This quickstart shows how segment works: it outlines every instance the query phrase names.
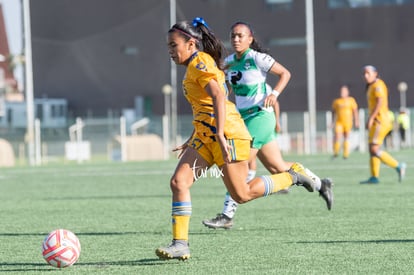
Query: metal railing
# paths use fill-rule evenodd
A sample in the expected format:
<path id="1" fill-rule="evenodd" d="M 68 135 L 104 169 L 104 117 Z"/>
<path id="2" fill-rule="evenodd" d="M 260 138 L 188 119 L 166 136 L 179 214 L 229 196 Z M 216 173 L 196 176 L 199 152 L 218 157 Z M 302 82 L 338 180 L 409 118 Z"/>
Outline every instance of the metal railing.
<path id="1" fill-rule="evenodd" d="M 91 156 L 105 156 L 108 160 L 112 159 L 114 138 L 121 135 L 121 128 L 122 120 L 114 118 L 89 118 L 79 118 L 67 129 L 44 129 L 38 126 L 39 132 L 36 133 L 37 151 L 40 162 L 45 163 L 58 159 L 65 159 L 65 142 L 70 141 L 90 141 Z M 310 154 L 309 143 L 308 114 L 303 112 L 282 112 L 281 117 L 282 130 L 278 138 L 282 152 L 292 154 Z M 317 112 L 317 136 L 316 153 L 332 153 L 332 113 L 328 112 Z M 0 133 L 2 137 L 10 142 L 20 163 L 27 163 L 26 156 L 26 146 L 24 136 L 24 131 L 17 129 L 0 128 Z M 164 137 L 162 116 L 154 116 L 149 118 L 145 118 L 134 123 L 129 127 L 131 134 L 149 133 Z M 352 149 L 365 153 L 367 146 L 367 133 L 365 129 L 366 109 L 359 110 L 361 128 L 353 130 L 350 141 Z M 165 140 L 164 147 L 171 148 L 181 144 L 182 140 L 186 140 L 192 132 L 193 128 L 191 115 L 179 116 L 177 124 L 177 144 L 170 144 L 169 140 Z M 411 148 L 413 143 L 412 127 L 407 131 L 405 145 L 401 141 L 397 127 L 395 127 L 390 139 L 390 150 L 398 150 L 402 148 Z M 166 159 L 170 150 L 166 150 Z M 125 127 L 125 135 L 127 131 Z"/>

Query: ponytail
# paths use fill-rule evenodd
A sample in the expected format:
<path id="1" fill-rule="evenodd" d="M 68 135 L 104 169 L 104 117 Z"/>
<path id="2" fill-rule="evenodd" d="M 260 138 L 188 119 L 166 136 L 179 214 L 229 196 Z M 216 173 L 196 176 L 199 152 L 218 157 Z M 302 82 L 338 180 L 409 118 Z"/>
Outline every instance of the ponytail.
<path id="1" fill-rule="evenodd" d="M 217 65 L 220 69 L 223 69 L 223 62 L 224 48 L 223 44 L 220 39 L 218 39 L 208 26 L 204 19 L 200 17 L 195 17 L 192 23 L 193 27 L 200 33 L 202 38 L 201 41 L 203 47 L 203 51 L 209 54 L 215 61 Z"/>

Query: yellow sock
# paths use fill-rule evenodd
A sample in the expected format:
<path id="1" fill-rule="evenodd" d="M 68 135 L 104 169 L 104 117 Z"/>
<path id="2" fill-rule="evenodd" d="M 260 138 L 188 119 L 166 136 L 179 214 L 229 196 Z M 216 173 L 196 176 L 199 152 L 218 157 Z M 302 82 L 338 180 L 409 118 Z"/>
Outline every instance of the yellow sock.
<path id="1" fill-rule="evenodd" d="M 348 158 L 349 154 L 349 141 L 347 140 L 346 139 L 343 143 L 343 156 L 344 158 Z"/>
<path id="2" fill-rule="evenodd" d="M 379 176 L 380 170 L 380 166 L 381 162 L 379 158 L 375 156 L 371 156 L 370 159 L 370 164 L 371 176 L 376 177 L 378 178 Z"/>
<path id="3" fill-rule="evenodd" d="M 390 167 L 395 168 L 398 166 L 398 161 L 393 158 L 390 154 L 384 151 L 382 151 L 378 153 L 378 158 L 385 164 Z"/>
<path id="4" fill-rule="evenodd" d="M 334 154 L 336 157 L 339 153 L 340 149 L 340 143 L 339 141 L 335 141 L 334 144 Z"/>
<path id="5" fill-rule="evenodd" d="M 178 240 L 184 240 L 188 241 L 189 223 L 192 212 L 192 206 L 191 201 L 189 202 L 173 202 L 172 205 L 172 229 L 173 239 Z"/>
<path id="6" fill-rule="evenodd" d="M 184 240 L 188 241 L 188 237 L 189 227 L 190 216 L 177 216 L 173 215 L 172 218 L 172 223 L 173 239 L 178 240 Z"/>
<path id="7" fill-rule="evenodd" d="M 283 190 L 291 186 L 293 182 L 292 180 L 292 176 L 287 172 L 283 172 L 283 173 L 274 174 L 269 176 L 262 176 L 261 178 L 263 179 L 265 186 L 265 196 L 270 194 L 275 193 L 281 190 Z"/>

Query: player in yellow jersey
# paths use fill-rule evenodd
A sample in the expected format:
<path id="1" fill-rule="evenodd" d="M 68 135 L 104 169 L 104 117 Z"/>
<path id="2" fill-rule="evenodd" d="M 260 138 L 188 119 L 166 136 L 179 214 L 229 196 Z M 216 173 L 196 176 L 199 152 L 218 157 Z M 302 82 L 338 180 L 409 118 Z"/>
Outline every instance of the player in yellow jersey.
<path id="1" fill-rule="evenodd" d="M 373 65 L 368 65 L 363 68 L 364 75 L 363 76 L 366 83 L 366 91 L 368 106 L 368 118 L 366 126 L 369 132 L 368 143 L 369 141 L 370 163 L 370 168 L 371 176 L 368 180 L 359 182 L 363 184 L 374 184 L 379 183 L 380 166 L 381 162 L 394 169 L 397 171 L 400 183 L 405 175 L 406 165 L 404 162 L 399 162 L 392 157 L 389 153 L 381 149 L 381 146 L 385 137 L 392 128 L 392 125 L 389 118 L 388 99 L 388 90 L 386 85 L 383 80 L 379 78 L 377 69 Z"/>
<path id="2" fill-rule="evenodd" d="M 174 259 L 185 260 L 190 257 L 190 251 L 188 243 L 189 224 L 192 208 L 190 189 L 192 185 L 201 173 L 215 164 L 220 169 L 224 184 L 234 200 L 239 203 L 245 203 L 254 199 L 270 195 L 294 184 L 303 186 L 312 193 L 314 189 L 314 181 L 306 175 L 304 167 L 298 164 L 287 172 L 254 178 L 246 184 L 251 137 L 241 117 L 234 104 L 228 101 L 224 72 L 220 69 L 222 62 L 223 45 L 215 36 L 202 18 L 195 18 L 192 23 L 181 22 L 174 25 L 168 32 L 168 49 L 170 56 L 175 63 L 187 67 L 183 82 L 184 95 L 192 107 L 194 132 L 184 145 L 178 147 L 177 150 L 182 150 L 179 162 L 170 181 L 170 186 L 172 193 L 172 241 L 169 245 L 156 249 L 155 253 L 161 259 Z"/>
<path id="3" fill-rule="evenodd" d="M 356 128 L 359 128 L 358 106 L 354 98 L 349 95 L 349 90 L 348 86 L 344 85 L 340 89 L 340 97 L 335 99 L 332 104 L 334 127 L 334 139 L 333 150 L 334 152 L 333 157 L 336 158 L 339 154 L 341 147 L 341 139 L 342 141 L 342 154 L 344 159 L 347 159 L 349 156 L 349 136 L 354 124 Z"/>
<path id="4" fill-rule="evenodd" d="M 398 128 L 400 135 L 401 142 L 400 146 L 403 148 L 407 146 L 408 142 L 407 144 L 406 135 L 406 131 L 407 133 L 410 129 L 410 117 L 405 107 L 401 107 L 399 113 L 397 117 Z"/>

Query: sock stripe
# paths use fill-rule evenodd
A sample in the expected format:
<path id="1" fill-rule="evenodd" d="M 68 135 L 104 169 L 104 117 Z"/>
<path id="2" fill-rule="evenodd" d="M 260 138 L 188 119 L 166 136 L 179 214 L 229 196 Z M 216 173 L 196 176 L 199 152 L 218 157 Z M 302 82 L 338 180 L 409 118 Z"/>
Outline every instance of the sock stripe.
<path id="1" fill-rule="evenodd" d="M 265 190 L 263 196 L 265 197 L 273 193 L 274 185 L 274 184 L 270 176 L 261 176 L 260 178 L 262 179 L 264 184 Z"/>
<path id="2" fill-rule="evenodd" d="M 192 206 L 191 202 L 173 202 L 172 205 L 172 215 L 177 216 L 191 216 L 192 212 Z"/>

